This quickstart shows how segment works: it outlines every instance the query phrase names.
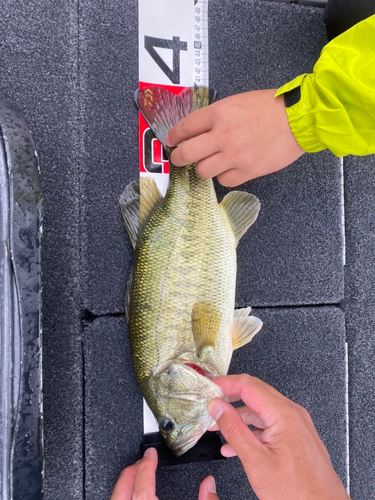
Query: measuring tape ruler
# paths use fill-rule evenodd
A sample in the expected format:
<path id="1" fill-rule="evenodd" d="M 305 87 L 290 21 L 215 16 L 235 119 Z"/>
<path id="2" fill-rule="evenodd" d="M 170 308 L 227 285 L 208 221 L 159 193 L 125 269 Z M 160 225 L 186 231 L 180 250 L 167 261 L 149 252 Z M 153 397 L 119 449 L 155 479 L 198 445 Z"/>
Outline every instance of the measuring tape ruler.
<path id="1" fill-rule="evenodd" d="M 139 20 L 139 89 L 155 85 L 163 87 L 178 95 L 185 87 L 202 86 L 208 87 L 209 80 L 208 65 L 208 0 L 138 0 Z M 169 181 L 169 169 L 168 160 L 160 143 L 153 135 L 143 117 L 139 113 L 139 144 L 140 176 L 149 176 L 154 178 L 162 194 L 166 192 Z M 158 426 L 152 413 L 144 401 L 144 433 L 158 432 Z"/>
<path id="2" fill-rule="evenodd" d="M 139 88 L 144 88 L 148 86 L 158 86 L 163 87 L 178 95 L 185 87 L 202 86 L 208 86 L 208 0 L 139 0 Z M 169 174 L 168 160 L 159 142 L 154 137 L 141 114 L 139 120 L 139 131 L 140 175 L 153 176 L 163 196 L 168 186 Z"/>

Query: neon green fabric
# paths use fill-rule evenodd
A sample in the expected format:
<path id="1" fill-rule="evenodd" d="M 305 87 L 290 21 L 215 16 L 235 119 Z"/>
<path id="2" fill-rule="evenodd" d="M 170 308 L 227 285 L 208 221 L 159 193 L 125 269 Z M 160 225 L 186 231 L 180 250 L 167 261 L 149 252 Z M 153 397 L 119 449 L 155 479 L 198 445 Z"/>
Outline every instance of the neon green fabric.
<path id="1" fill-rule="evenodd" d="M 328 148 L 337 156 L 344 156 L 348 154 L 366 155 L 375 153 L 375 14 L 337 37 L 325 46 L 311 74 L 303 74 L 279 88 L 275 96 L 278 96 L 301 85 L 301 101 L 286 109 L 292 131 L 297 141 L 305 152 L 316 152 Z"/>

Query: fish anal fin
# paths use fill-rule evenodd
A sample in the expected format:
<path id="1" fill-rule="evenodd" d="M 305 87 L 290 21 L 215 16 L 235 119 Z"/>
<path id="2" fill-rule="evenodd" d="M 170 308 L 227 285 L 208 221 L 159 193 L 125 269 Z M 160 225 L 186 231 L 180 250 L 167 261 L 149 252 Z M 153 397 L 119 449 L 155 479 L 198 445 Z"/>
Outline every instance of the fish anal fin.
<path id="1" fill-rule="evenodd" d="M 159 203 L 163 198 L 156 183 L 154 179 L 150 177 L 143 177 L 143 175 L 140 179 L 140 211 L 139 222 L 141 227 L 145 221 L 155 209 Z"/>
<path id="2" fill-rule="evenodd" d="M 256 220 L 260 209 L 260 203 L 257 197 L 247 192 L 236 191 L 232 191 L 225 196 L 220 205 L 226 214 L 232 227 L 236 240 L 237 244 L 247 230 Z"/>
<path id="3" fill-rule="evenodd" d="M 221 323 L 221 316 L 219 308 L 213 303 L 205 300 L 198 302 L 193 306 L 192 317 L 192 324 L 194 337 L 199 357 L 200 356 L 206 356 L 213 352 L 215 346 Z"/>
<path id="4" fill-rule="evenodd" d="M 253 316 L 245 316 L 246 312 L 251 308 L 247 308 L 245 309 L 240 309 L 235 311 L 235 313 L 232 330 L 232 342 L 233 350 L 237 349 L 245 345 L 251 341 L 261 328 L 263 323 L 260 319 Z"/>
<path id="5" fill-rule="evenodd" d="M 243 308 L 235 309 L 234 313 L 234 317 L 247 317 L 250 315 L 251 311 L 251 307 L 246 307 L 248 308 Z"/>
<path id="6" fill-rule="evenodd" d="M 126 228 L 133 246 L 134 248 L 136 243 L 139 227 L 140 196 L 139 193 L 139 181 L 133 181 L 127 186 L 121 195 L 119 202 L 121 210 L 124 220 Z"/>

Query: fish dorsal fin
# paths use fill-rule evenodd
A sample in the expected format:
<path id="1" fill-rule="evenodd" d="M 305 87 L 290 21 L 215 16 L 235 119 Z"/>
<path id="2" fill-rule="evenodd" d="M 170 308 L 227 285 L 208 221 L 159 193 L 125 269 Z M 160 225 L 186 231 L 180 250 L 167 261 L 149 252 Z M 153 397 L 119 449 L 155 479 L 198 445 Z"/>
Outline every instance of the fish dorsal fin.
<path id="1" fill-rule="evenodd" d="M 155 209 L 159 203 L 163 198 L 156 183 L 154 179 L 150 177 L 140 177 L 140 215 L 139 222 L 140 228 L 149 216 Z"/>
<path id="2" fill-rule="evenodd" d="M 166 134 L 172 128 L 182 119 L 198 108 L 205 106 L 213 102 L 216 98 L 216 94 L 203 87 L 191 88 L 186 88 L 178 95 L 174 94 L 163 88 L 150 86 L 152 87 L 140 89 L 135 92 L 135 100 L 143 116 L 157 138 L 162 144 L 169 154 L 172 150 L 166 146 L 165 141 Z"/>
<path id="3" fill-rule="evenodd" d="M 232 342 L 233 350 L 237 349 L 243 346 L 252 340 L 261 328 L 263 323 L 260 319 L 253 316 L 249 316 L 252 308 L 244 308 L 235 310 L 232 331 Z"/>
<path id="4" fill-rule="evenodd" d="M 139 181 L 133 181 L 127 186 L 121 195 L 119 202 L 122 214 L 124 219 L 125 225 L 131 241 L 133 247 L 135 247 L 138 233 L 139 225 L 140 200 L 139 189 Z"/>
<path id="5" fill-rule="evenodd" d="M 221 316 L 219 308 L 211 302 L 203 300 L 194 304 L 192 314 L 192 324 L 194 337 L 198 352 L 200 355 L 207 347 L 214 348 L 215 346 L 221 323 Z"/>
<path id="6" fill-rule="evenodd" d="M 232 191 L 226 195 L 220 204 L 227 216 L 232 227 L 236 240 L 237 244 L 247 230 L 256 220 L 260 209 L 260 203 L 257 197 L 246 192 Z"/>

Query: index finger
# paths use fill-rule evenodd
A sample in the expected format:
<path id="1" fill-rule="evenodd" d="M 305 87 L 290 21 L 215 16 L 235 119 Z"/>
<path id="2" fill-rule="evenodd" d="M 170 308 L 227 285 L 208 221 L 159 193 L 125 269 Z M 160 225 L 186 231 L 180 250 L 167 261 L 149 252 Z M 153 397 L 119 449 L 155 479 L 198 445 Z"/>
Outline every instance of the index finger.
<path id="1" fill-rule="evenodd" d="M 208 106 L 197 110 L 184 118 L 167 133 L 166 140 L 166 144 L 170 147 L 174 147 L 191 138 L 199 135 L 203 133 L 208 132 L 212 129 L 213 122 L 212 113 L 212 106 Z"/>
<path id="2" fill-rule="evenodd" d="M 282 409 L 285 404 L 291 404 L 288 399 L 269 385 L 256 378 L 249 375 L 241 374 L 243 375 L 234 375 L 217 377 L 212 380 L 223 389 L 224 394 L 230 397 L 239 395 L 244 403 L 261 418 L 267 428 L 275 424 Z"/>
<path id="3" fill-rule="evenodd" d="M 237 407 L 236 410 L 238 414 L 239 414 L 246 425 L 252 425 L 258 428 L 259 429 L 264 429 L 265 425 L 257 413 L 256 413 L 247 406 L 243 406 L 241 407 Z M 208 431 L 215 431 L 220 430 L 217 424 L 214 424 L 213 426 L 208 429 Z"/>

